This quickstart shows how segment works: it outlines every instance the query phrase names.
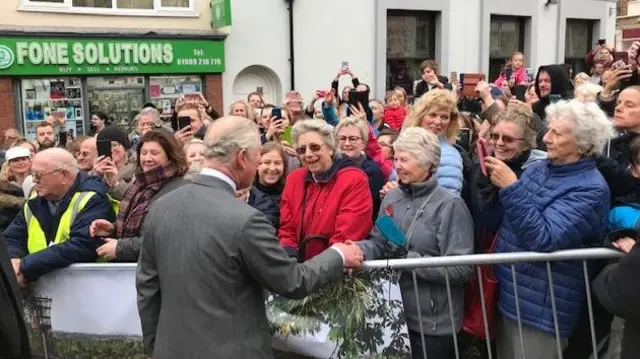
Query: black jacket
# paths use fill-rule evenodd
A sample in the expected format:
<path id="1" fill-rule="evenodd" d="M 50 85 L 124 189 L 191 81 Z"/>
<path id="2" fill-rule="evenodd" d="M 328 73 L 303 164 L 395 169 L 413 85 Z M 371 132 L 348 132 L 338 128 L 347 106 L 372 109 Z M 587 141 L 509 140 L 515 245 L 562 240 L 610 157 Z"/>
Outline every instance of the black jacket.
<path id="1" fill-rule="evenodd" d="M 640 351 L 640 310 L 638 310 L 638 304 L 640 301 L 640 285 L 638 287 L 637 276 L 640 271 L 640 246 L 635 245 L 632 250 L 621 259 L 619 263 L 609 265 L 596 278 L 593 283 L 593 291 L 602 305 L 611 313 L 625 320 L 623 335 L 621 359 L 626 359 L 637 358 Z"/>
<path id="2" fill-rule="evenodd" d="M 611 140 L 605 150 L 605 156 L 594 156 L 597 167 L 607 182 L 610 188 L 612 199 L 612 205 L 623 203 L 636 203 L 640 202 L 640 181 L 632 176 L 629 170 L 628 149 L 629 143 L 640 134 L 629 132 Z"/>
<path id="3" fill-rule="evenodd" d="M 283 187 L 279 186 L 264 186 L 257 181 L 251 188 L 248 203 L 249 205 L 262 212 L 277 230 L 279 227 L 280 214 L 279 210 Z"/>
<path id="4" fill-rule="evenodd" d="M 27 329 L 23 317 L 23 308 L 19 289 L 7 250 L 4 238 L 0 238 L 0 358 L 12 358 L 31 359 L 31 354 Z"/>
<path id="5" fill-rule="evenodd" d="M 427 82 L 423 80 L 419 81 L 416 86 L 414 99 L 416 100 L 429 91 L 429 86 Z M 448 78 L 444 76 L 438 76 L 439 81 L 446 87 L 444 88 L 450 88 Z"/>

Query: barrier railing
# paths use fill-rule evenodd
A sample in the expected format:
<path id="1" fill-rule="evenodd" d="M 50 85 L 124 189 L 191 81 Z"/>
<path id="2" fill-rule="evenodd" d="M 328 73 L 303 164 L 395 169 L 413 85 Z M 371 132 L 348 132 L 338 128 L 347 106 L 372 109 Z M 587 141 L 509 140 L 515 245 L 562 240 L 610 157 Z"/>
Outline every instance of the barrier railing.
<path id="1" fill-rule="evenodd" d="M 510 265 L 515 303 L 521 358 L 526 358 L 525 339 L 521 315 L 520 300 L 517 283 L 516 264 L 523 263 L 545 263 L 549 287 L 555 332 L 557 358 L 563 359 L 563 340 L 560 333 L 552 267 L 553 262 L 581 261 L 583 272 L 593 354 L 591 358 L 598 359 L 598 344 L 596 339 L 591 291 L 591 279 L 587 261 L 596 260 L 616 259 L 622 256 L 620 252 L 604 248 L 590 248 L 558 251 L 550 253 L 526 252 L 465 255 L 459 256 L 374 260 L 364 262 L 364 269 L 374 269 L 387 268 L 397 270 L 410 270 L 411 274 L 419 318 L 422 347 L 422 353 L 413 353 L 414 358 L 422 357 L 428 359 L 424 336 L 425 332 L 422 326 L 421 305 L 428 304 L 420 301 L 415 269 L 469 266 L 475 266 L 475 272 L 480 288 L 480 292 L 484 292 L 482 272 L 482 265 L 492 265 L 499 264 Z M 484 328 L 487 350 L 487 358 L 494 359 L 492 348 L 487 317 L 487 309 L 484 296 L 480 295 Z M 444 271 L 449 313 L 452 328 L 456 328 L 452 306 L 452 289 L 448 272 Z M 456 359 L 462 358 L 458 344 L 458 333 L 453 329 L 452 335 L 455 354 Z"/>

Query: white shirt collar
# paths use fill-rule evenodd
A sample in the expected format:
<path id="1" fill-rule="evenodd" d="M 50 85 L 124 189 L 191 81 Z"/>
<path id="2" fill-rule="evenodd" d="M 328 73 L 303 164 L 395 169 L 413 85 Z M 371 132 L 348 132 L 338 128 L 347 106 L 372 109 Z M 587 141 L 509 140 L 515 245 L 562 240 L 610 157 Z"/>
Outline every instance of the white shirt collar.
<path id="1" fill-rule="evenodd" d="M 219 179 L 229 184 L 232 188 L 234 192 L 237 191 L 237 186 L 236 184 L 229 176 L 222 172 L 218 170 L 210 168 L 204 167 L 203 169 L 202 167 L 200 174 L 202 175 L 214 177 Z"/>

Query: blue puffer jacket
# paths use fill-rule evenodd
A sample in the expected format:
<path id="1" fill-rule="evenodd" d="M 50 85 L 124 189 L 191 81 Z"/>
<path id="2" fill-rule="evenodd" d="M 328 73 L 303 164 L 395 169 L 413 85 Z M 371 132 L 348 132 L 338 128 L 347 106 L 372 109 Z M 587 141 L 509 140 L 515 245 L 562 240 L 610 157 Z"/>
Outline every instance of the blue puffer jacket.
<path id="1" fill-rule="evenodd" d="M 70 238 L 61 244 L 49 246 L 47 249 L 28 255 L 27 244 L 28 233 L 23 210 L 22 209 L 4 232 L 4 236 L 7 243 L 10 258 L 22 258 L 20 270 L 27 281 L 33 281 L 41 276 L 54 270 L 66 267 L 73 263 L 84 262 L 93 262 L 97 260 L 96 249 L 105 242 L 91 238 L 89 234 L 89 225 L 96 219 L 105 219 L 111 222 L 115 222 L 116 217 L 107 196 L 108 190 L 101 180 L 80 172 L 73 186 L 61 200 L 56 214 L 51 214 L 47 202 L 44 198 L 38 197 L 28 201 L 25 205 L 29 205 L 33 214 L 38 220 L 49 243 L 55 238 L 61 216 L 66 210 L 73 195 L 78 191 L 92 191 L 96 192 L 73 222 L 70 229 Z"/>
<path id="2" fill-rule="evenodd" d="M 572 164 L 557 166 L 546 160 L 538 161 L 527 168 L 517 182 L 498 191 L 499 200 L 491 204 L 482 204 L 483 217 L 488 217 L 503 212 L 495 252 L 518 252 L 525 251 L 548 252 L 593 246 L 599 243 L 607 224 L 607 216 L 610 205 L 610 194 L 607 184 L 591 159 L 584 159 Z M 551 297 L 546 263 L 533 264 L 525 263 L 515 265 L 522 324 L 555 336 Z M 571 335 L 578 321 L 585 295 L 584 277 L 582 263 L 578 262 L 556 262 L 551 265 L 560 336 L 566 339 Z M 499 283 L 498 307 L 502 315 L 512 320 L 517 320 L 511 265 L 497 265 L 494 270 Z"/>
<path id="3" fill-rule="evenodd" d="M 439 140 L 441 152 L 440 163 L 436 173 L 439 185 L 452 191 L 459 196 L 460 196 L 463 186 L 464 179 L 463 176 L 463 165 L 462 158 L 458 150 L 444 138 L 440 136 Z"/>

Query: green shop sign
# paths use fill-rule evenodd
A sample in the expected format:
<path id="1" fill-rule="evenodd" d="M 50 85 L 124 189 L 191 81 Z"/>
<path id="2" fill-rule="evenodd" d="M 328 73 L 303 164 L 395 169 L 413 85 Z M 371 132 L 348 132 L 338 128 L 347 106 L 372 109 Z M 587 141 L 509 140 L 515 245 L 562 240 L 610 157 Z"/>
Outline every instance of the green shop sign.
<path id="1" fill-rule="evenodd" d="M 109 39 L 23 38 L 5 37 L 0 39 L 0 75 L 99 75 L 146 74 L 213 73 L 224 73 L 224 45 L 223 41 L 207 40 L 169 40 Z"/>

